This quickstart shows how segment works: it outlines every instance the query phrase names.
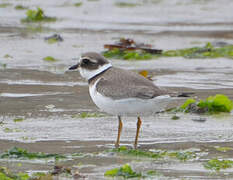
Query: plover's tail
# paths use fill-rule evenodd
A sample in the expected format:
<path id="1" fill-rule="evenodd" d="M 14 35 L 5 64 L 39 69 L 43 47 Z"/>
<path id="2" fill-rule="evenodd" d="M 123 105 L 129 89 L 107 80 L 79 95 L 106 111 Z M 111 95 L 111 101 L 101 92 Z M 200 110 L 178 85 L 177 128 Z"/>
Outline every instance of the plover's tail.
<path id="1" fill-rule="evenodd" d="M 196 93 L 192 92 L 180 92 L 182 93 L 178 92 L 173 92 L 169 93 L 170 97 L 175 98 L 183 98 L 181 97 L 185 98 L 190 97 L 194 94 Z"/>
<path id="2" fill-rule="evenodd" d="M 178 93 L 177 97 L 192 97 L 190 96 L 196 93 L 192 92 L 183 92 L 179 94 Z"/>

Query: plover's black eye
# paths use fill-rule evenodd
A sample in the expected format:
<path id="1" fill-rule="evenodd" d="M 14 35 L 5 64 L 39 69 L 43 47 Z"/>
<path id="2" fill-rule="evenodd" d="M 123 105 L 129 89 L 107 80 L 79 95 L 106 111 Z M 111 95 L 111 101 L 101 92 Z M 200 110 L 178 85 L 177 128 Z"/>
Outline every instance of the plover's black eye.
<path id="1" fill-rule="evenodd" d="M 90 62 L 90 60 L 88 59 L 82 59 L 82 63 L 85 64 L 89 64 Z"/>

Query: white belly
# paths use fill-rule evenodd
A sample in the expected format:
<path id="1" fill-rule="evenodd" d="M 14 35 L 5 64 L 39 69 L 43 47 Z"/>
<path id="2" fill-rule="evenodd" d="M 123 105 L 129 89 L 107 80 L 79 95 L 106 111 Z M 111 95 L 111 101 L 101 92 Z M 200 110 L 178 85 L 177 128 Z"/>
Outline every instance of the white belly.
<path id="1" fill-rule="evenodd" d="M 151 115 L 159 111 L 164 110 L 169 103 L 171 102 L 172 98 L 168 95 L 159 96 L 152 99 L 147 99 L 131 98 L 114 100 L 108 97 L 106 97 L 102 95 L 95 90 L 95 86 L 98 81 L 94 84 L 95 85 L 89 87 L 89 92 L 92 99 L 95 104 L 102 110 L 110 114 L 124 116 L 136 116 L 147 115 Z"/>

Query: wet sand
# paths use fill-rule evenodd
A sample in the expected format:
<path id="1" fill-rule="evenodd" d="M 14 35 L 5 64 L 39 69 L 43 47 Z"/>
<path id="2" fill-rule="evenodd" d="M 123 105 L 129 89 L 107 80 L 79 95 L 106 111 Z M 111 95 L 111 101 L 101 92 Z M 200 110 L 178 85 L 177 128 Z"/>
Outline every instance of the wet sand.
<path id="1" fill-rule="evenodd" d="M 72 2 L 63 1 L 43 1 L 39 0 L 21 1 L 10 1 L 11 6 L 0 9 L 3 16 L 0 17 L 0 59 L 0 131 L 0 153 L 14 146 L 25 148 L 31 152 L 58 153 L 65 154 L 82 152 L 88 155 L 57 163 L 78 170 L 89 179 L 103 179 L 106 170 L 128 163 L 136 170 L 143 171 L 150 169 L 156 170 L 162 174 L 158 179 L 233 179 L 233 168 L 227 169 L 215 174 L 203 167 L 203 163 L 212 158 L 232 159 L 232 150 L 225 153 L 216 151 L 215 146 L 226 147 L 232 147 L 233 131 L 232 114 L 225 114 L 218 116 L 208 116 L 178 113 L 179 120 L 172 120 L 173 113 L 162 113 L 149 117 L 144 117 L 139 141 L 140 149 L 146 150 L 153 149 L 176 150 L 196 149 L 200 153 L 205 153 L 197 159 L 184 162 L 170 159 L 164 160 L 139 159 L 130 157 L 114 156 L 110 154 L 105 154 L 105 150 L 113 148 L 117 132 L 117 118 L 106 114 L 102 117 L 82 118 L 72 116 L 82 112 L 88 112 L 103 113 L 94 105 L 89 96 L 87 82 L 81 78 L 78 72 L 68 72 L 67 69 L 77 61 L 72 58 L 77 58 L 82 53 L 88 51 L 102 52 L 104 43 L 111 43 L 121 37 L 129 37 L 141 42 L 148 43 L 159 49 L 175 49 L 202 46 L 207 42 L 222 41 L 233 44 L 232 27 L 233 29 L 232 14 L 233 1 L 228 0 L 220 1 L 198 1 L 194 0 L 189 2 L 180 0 L 172 2 L 167 0 L 157 1 L 136 1 L 139 5 L 132 8 L 121 8 L 116 6 L 114 1 L 103 0 L 95 1 L 85 1 L 81 7 L 74 7 Z M 162 58 L 145 61 L 127 61 L 112 59 L 110 60 L 114 66 L 131 70 L 137 72 L 141 70 L 148 70 L 155 84 L 173 91 L 183 91 L 194 92 L 197 99 L 203 99 L 209 96 L 221 93 L 233 99 L 233 63 L 232 59 L 223 58 L 213 59 L 186 59 L 177 57 L 175 58 Z M 51 170 L 56 163 L 50 162 L 0 159 L 0 166 L 5 166 L 17 172 L 46 171 Z M 18 4 L 22 4 L 31 8 L 38 6 L 45 10 L 46 15 L 58 17 L 58 21 L 51 23 L 36 23 L 24 24 L 20 23 L 20 19 L 25 17 L 25 11 L 15 11 L 14 6 Z M 136 118 L 123 117 L 124 126 L 121 145 L 131 146 L 134 139 L 136 124 Z M 52 44 L 47 43 L 43 38 L 58 32 L 64 38 L 63 42 Z M 47 62 L 42 59 L 47 56 L 53 56 L 59 60 L 55 62 Z M 23 122 L 14 122 L 13 120 L 19 117 L 23 118 Z M 175 102 L 169 106 L 173 107 L 182 104 L 182 102 Z M 206 122 L 196 122 L 200 118 L 205 118 Z M 22 162 L 22 166 L 17 165 Z M 5 57 L 8 53 L 9 57 Z"/>

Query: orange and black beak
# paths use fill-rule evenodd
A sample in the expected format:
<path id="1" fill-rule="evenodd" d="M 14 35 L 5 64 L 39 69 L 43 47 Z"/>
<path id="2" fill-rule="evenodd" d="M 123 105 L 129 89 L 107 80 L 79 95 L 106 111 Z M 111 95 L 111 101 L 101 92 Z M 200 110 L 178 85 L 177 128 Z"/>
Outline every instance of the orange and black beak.
<path id="1" fill-rule="evenodd" d="M 79 68 L 80 64 L 79 62 L 78 64 L 74 65 L 69 68 L 69 70 L 74 70 L 78 68 Z"/>

